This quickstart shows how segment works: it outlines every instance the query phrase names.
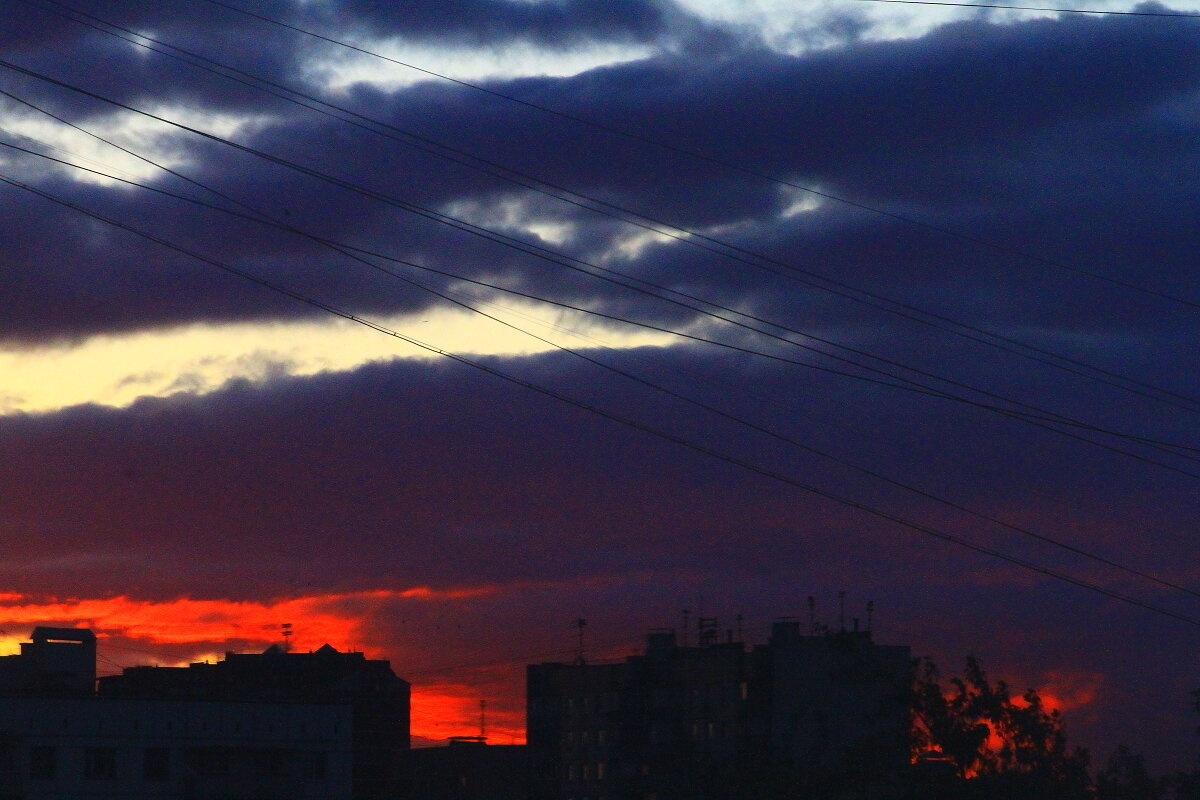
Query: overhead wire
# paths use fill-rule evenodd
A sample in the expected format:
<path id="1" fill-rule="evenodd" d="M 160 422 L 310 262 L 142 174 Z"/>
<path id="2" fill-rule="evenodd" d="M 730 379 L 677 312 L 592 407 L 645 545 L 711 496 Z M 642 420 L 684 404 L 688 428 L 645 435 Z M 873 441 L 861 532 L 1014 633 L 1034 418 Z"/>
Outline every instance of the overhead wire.
<path id="1" fill-rule="evenodd" d="M 738 262 L 805 285 L 900 317 L 1028 360 L 1195 413 L 1200 413 L 1200 400 L 1022 341 L 792 265 L 698 231 L 691 230 L 545 180 L 403 128 L 326 101 L 312 95 L 256 75 L 79 10 L 56 0 L 21 0 L 25 3 L 210 73 L 256 89 L 391 140 L 568 203 Z"/>
<path id="2" fill-rule="evenodd" d="M 812 350 L 827 358 L 849 364 L 872 373 L 907 382 L 912 380 L 805 344 L 733 318 L 675 299 L 681 297 L 739 316 L 754 320 L 793 334 L 857 355 L 1048 415 L 1062 417 L 1026 403 L 975 387 L 848 346 L 808 332 L 801 331 L 684 293 L 502 234 L 443 213 L 354 183 L 321 171 L 135 107 L 0 58 L 0 66 L 177 128 L 272 163 L 470 234 L 688 310 L 710 316 L 721 321 L 795 347 Z M 1032 425 L 1056 431 L 1062 435 L 1191 477 L 1200 477 L 1196 474 L 1171 464 L 1050 426 L 1039 424 L 1030 416 L 1013 416 L 1027 421 Z M 1186 446 L 1164 445 L 1139 436 L 1143 445 L 1177 457 L 1191 459 Z"/>
<path id="3" fill-rule="evenodd" d="M 983 3 L 951 2 L 947 0 L 851 0 L 855 2 L 868 2 L 889 4 L 966 8 L 970 9 L 1009 10 L 1108 16 L 1116 16 L 1195 19 L 1200 18 L 1200 14 L 1147 10 L 1114 10 L 1013 5 Z"/>
<path id="4" fill-rule="evenodd" d="M 366 55 L 445 81 L 544 113 L 600 130 L 632 141 L 636 141 L 777 184 L 789 187 L 870 213 L 886 217 L 992 250 L 1013 255 L 1032 262 L 1074 273 L 1200 311 L 1200 302 L 1090 271 L 1056 260 L 902 214 L 894 212 L 801 184 L 698 151 L 676 145 L 592 119 L 533 102 L 366 49 L 221 0 L 202 0 L 207 3 Z"/>
<path id="5" fill-rule="evenodd" d="M 1116 431 L 1048 412 L 1036 413 L 986 403 L 908 380 L 896 382 L 788 358 L 774 353 L 742 346 L 569 303 L 473 278 L 313 234 L 258 212 L 246 214 L 147 184 L 105 173 L 0 140 L 1 146 L 148 191 L 215 211 L 240 219 L 294 233 L 314 242 L 331 247 L 380 272 L 402 280 L 407 279 L 358 256 L 368 256 L 484 288 L 568 310 L 740 353 L 889 388 L 958 403 L 1022 421 L 1040 423 L 1039 427 L 1058 432 L 1054 425 L 1076 428 L 1150 446 L 1192 460 L 1197 448 Z M 244 205 L 226 195 L 101 137 L 96 138 L 238 205 Z M 39 110 L 38 106 L 0 89 L 0 95 L 8 96 Z M 49 115 L 90 136 L 96 135 L 55 115 Z M 811 349 L 800 343 L 782 340 L 805 349 Z M 513 313 L 513 309 L 502 307 L 505 312 Z M 816 354 L 825 355 L 824 351 L 812 350 Z M 1088 443 L 1097 444 L 1094 440 L 1083 439 Z"/>
<path id="6" fill-rule="evenodd" d="M 427 287 L 422 287 L 434 294 L 526 334 L 557 349 L 652 389 L 801 450 L 816 455 L 893 486 L 1016 533 L 1042 542 L 1168 588 L 1200 598 L 1200 593 L 1187 587 L 1131 567 L 1063 541 L 975 510 L 853 462 L 722 410 L 716 407 L 642 378 L 623 369 L 614 367 L 585 354 L 558 344 L 473 308 L 469 304 L 448 297 L 440 291 Z M 307 238 L 316 238 L 290 226 L 280 226 Z"/>
<path id="7" fill-rule="evenodd" d="M 158 235 L 100 213 L 31 185 L 0 174 L 0 182 L 12 186 L 203 263 L 262 288 L 371 329 L 506 382 L 692 451 L 908 529 L 1005 562 L 1023 569 L 1180 622 L 1200 627 L 1200 619 L 1117 591 L 1104 586 L 964 538 L 904 516 L 794 478 L 776 470 L 758 465 L 734 455 L 618 413 L 612 412 L 559 391 L 525 379 L 485 363 L 420 340 L 362 316 L 302 293 L 243 269 L 177 244 Z"/>
<path id="8" fill-rule="evenodd" d="M 7 181 L 5 182 L 11 182 L 9 183 L 15 186 L 17 186 L 20 184 L 12 184 L 12 181 L 5 180 Z M 113 223 L 108 220 L 110 219 L 103 219 L 104 223 L 105 222 Z M 43 194 L 43 197 L 49 197 L 45 195 L 47 194 Z M 130 228 L 126 228 L 127 230 L 131 230 Z M 1050 573 L 1046 573 L 1047 576 Z M 73 206 L 71 207 L 75 207 L 77 206 Z M 193 253 L 189 253 L 187 254 L 191 254 Z M 1077 584 L 1075 585 L 1079 585 L 1081 584 Z M 162 243 L 161 240 L 160 243 Z M 984 551 L 979 551 L 982 552 Z"/>

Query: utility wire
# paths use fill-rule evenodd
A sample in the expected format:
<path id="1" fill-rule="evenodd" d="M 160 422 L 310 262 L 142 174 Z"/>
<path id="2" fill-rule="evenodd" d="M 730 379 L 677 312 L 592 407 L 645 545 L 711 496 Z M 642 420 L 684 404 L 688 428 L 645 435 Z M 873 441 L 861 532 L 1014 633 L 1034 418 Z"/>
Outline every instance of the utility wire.
<path id="1" fill-rule="evenodd" d="M 319 98 L 124 27 L 53 0 L 21 0 L 30 5 L 210 73 L 272 95 L 404 145 L 576 206 L 805 285 L 1035 362 L 1195 413 L 1199 400 L 924 309 L 795 266 L 702 233 L 673 224 L 545 180 Z M 784 268 L 782 273 L 768 265 Z"/>
<path id="2" fill-rule="evenodd" d="M 184 202 L 195 205 L 239 219 L 297 234 L 309 240 L 332 248 L 375 270 L 401 280 L 406 278 L 359 256 L 369 256 L 454 280 L 568 310 L 740 353 L 911 393 L 954 402 L 1027 422 L 1046 423 L 1038 426 L 1057 432 L 1056 425 L 1080 429 L 1149 446 L 1185 458 L 1197 459 L 1187 454 L 1200 452 L 1200 448 L 1123 433 L 1058 415 L 1032 413 L 986 403 L 906 380 L 900 383 L 784 357 L 777 354 L 733 344 L 564 302 L 480 280 L 313 234 L 254 210 L 252 215 L 90 168 L 0 140 L 0 146 Z M 119 149 L 240 206 L 246 206 L 231 197 L 113 143 Z M 109 144 L 108 140 L 58 117 L 50 115 L 75 129 Z M 41 109 L 25 100 L 14 98 L 32 108 Z M 1 89 L 0 95 L 14 97 Z M 816 354 L 825 355 L 823 351 L 813 350 Z"/>
<path id="3" fill-rule="evenodd" d="M 853 0 L 859 2 L 870 2 L 890 4 L 989 9 L 1013 10 L 1081 14 L 1091 15 L 1166 18 L 1180 18 L 1191 19 L 1200 18 L 1200 14 L 1172 12 L 1125 10 L 1108 10 L 1050 7 L 1037 7 L 980 3 L 944 2 L 933 0 Z"/>
<path id="4" fill-rule="evenodd" d="M 665 142 L 624 129 L 532 102 L 365 49 L 291 24 L 269 16 L 249 11 L 222 0 L 202 0 L 208 3 L 323 41 L 376 58 L 479 92 L 624 138 L 650 145 L 743 174 L 800 190 L 812 195 L 954 238 L 961 241 L 1083 276 L 1200 311 L 1200 302 L 1181 297 L 1088 270 L 912 217 L 886 210 L 807 186 L 700 152 Z"/>
<path id="5" fill-rule="evenodd" d="M 793 478 L 775 470 L 763 467 L 725 452 L 628 417 L 620 415 L 488 365 L 419 340 L 366 318 L 291 289 L 250 272 L 186 248 L 157 235 L 114 219 L 0 173 L 0 181 L 201 262 L 265 289 L 374 330 L 512 384 L 725 463 L 909 529 L 1006 562 L 1018 567 L 1184 623 L 1200 627 L 1200 619 L 1147 602 L 1055 569 L 1037 564 L 840 494 Z"/>
<path id="6" fill-rule="evenodd" d="M 1 59 L 0 65 L 26 75 L 161 122 L 361 195 L 565 267 L 616 284 L 625 288 L 722 321 L 793 346 L 814 350 L 824 356 L 892 379 L 909 380 L 825 351 L 819 350 L 763 329 L 648 290 L 643 286 L 695 301 L 743 317 L 749 318 L 848 352 L 1030 409 L 1037 407 L 974 387 L 811 334 L 774 323 L 665 287 L 635 278 L 516 239 L 354 183 L 140 109 Z M 1154 459 L 1064 431 L 1030 422 L 1075 439 L 1192 477 L 1200 475 Z M 1151 444 L 1143 439 L 1147 446 L 1180 457 L 1182 447 Z M 612 278 L 619 274 L 623 280 Z"/>

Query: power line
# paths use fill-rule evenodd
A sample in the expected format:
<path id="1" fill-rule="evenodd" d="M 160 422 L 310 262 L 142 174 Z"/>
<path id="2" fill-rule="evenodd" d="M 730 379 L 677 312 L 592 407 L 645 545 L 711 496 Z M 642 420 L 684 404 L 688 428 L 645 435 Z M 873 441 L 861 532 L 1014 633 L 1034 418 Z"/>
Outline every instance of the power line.
<path id="1" fill-rule="evenodd" d="M 1113 566 L 1116 566 L 1123 569 L 1125 568 L 1121 567 L 1120 566 L 1120 565 L 1113 564 L 1112 562 L 1106 562 Z M 445 295 L 438 295 L 441 296 L 445 299 L 449 299 L 450 298 L 446 298 Z M 1156 579 L 1155 579 L 1151 577 L 1152 580 L 1158 580 Z M 1082 551 L 1076 551 L 1082 553 L 1084 552 Z M 1177 588 L 1183 588 L 1181 587 L 1174 587 Z M 902 484 L 898 484 L 896 485 L 901 485 L 902 487 Z M 1185 589 L 1184 589 L 1184 591 L 1189 591 Z M 997 523 L 1000 524 L 1005 524 L 1003 523 Z M 1142 575 L 1144 576 L 1142 577 L 1148 577 L 1146 576 Z M 175 174 L 179 174 L 177 173 L 172 173 Z M 907 488 L 911 488 L 909 487 L 904 487 Z M 127 151 L 125 152 L 129 152 L 131 151 Z M 648 384 L 646 385 L 650 385 L 652 384 Z M 762 432 L 766 432 L 768 431 L 764 431 Z M 1140 573 L 1136 573 L 1134 574 L 1138 574 Z M 592 362 L 595 363 L 597 362 Z M 711 410 L 713 409 L 708 409 Z M 199 185 L 198 183 L 197 185 Z M 312 238 L 311 236 L 310 238 Z M 568 352 L 570 352 L 569 350 Z M 762 430 L 761 428 L 760 430 Z M 877 475 L 876 477 L 878 477 Z M 964 508 L 963 510 L 965 510 Z"/>
<path id="2" fill-rule="evenodd" d="M 1145 445 L 1189 460 L 1198 460 L 1195 447 L 1123 433 L 1041 410 L 1018 401 L 1010 401 L 1035 411 L 1029 412 L 982 402 L 902 378 L 900 383 L 822 366 L 600 311 L 509 288 L 319 236 L 280 221 L 229 196 L 56 116 L 25 100 L 0 89 L 0 95 L 7 96 L 38 110 L 71 127 L 218 196 L 253 212 L 246 214 L 146 184 L 109 174 L 1 141 L 1 146 L 185 202 L 258 224 L 289 232 L 330 248 L 384 274 L 420 288 L 477 313 L 482 313 L 467 304 L 361 257 L 368 256 L 500 292 L 600 318 L 675 336 L 680 338 L 774 361 L 890 388 L 957 403 L 995 413 L 1126 455 L 1134 455 L 1127 451 L 1116 449 L 1095 440 L 1073 436 L 1056 426 L 1075 428 Z M 787 339 L 779 340 L 885 376 L 891 375 Z M 485 314 L 502 325 L 507 323 Z M 554 347 L 558 345 L 534 336 Z"/>
<path id="3" fill-rule="evenodd" d="M 1053 368 L 1170 405 L 1196 412 L 1196 399 L 1042 348 L 789 264 L 724 241 L 556 184 L 319 98 L 124 27 L 53 0 L 21 0 L 25 3 L 221 77 L 256 89 L 404 145 L 576 206 L 620 221 L 813 288 Z M 46 9 L 47 4 L 70 12 Z M 1193 405 L 1180 407 L 1177 401 L 1184 401 Z M 782 274 L 769 264 L 789 271 Z"/>
<path id="4" fill-rule="evenodd" d="M 641 432 L 769 479 L 914 531 L 1008 563 L 1018 567 L 1184 623 L 1200 627 L 1200 619 L 1147 602 L 1097 584 L 975 542 L 829 490 L 824 489 L 703 444 L 628 417 L 615 413 L 488 365 L 419 340 L 366 318 L 263 278 L 255 274 L 181 246 L 159 236 L 119 221 L 0 173 L 0 181 L 194 259 L 265 289 L 374 330 L 504 381 L 601 417 L 628 428 Z"/>
<path id="5" fill-rule="evenodd" d="M 902 214 L 885 210 L 712 156 L 588 118 L 565 112 L 406 62 L 261 14 L 247 10 L 221 0 L 202 0 L 208 3 L 329 43 L 437 78 L 466 88 L 627 139 L 643 143 L 757 178 L 792 188 L 826 199 L 989 249 L 1069 272 L 1181 305 L 1200 311 L 1200 302 L 1090 271 L 1065 263 Z"/>
<path id="6" fill-rule="evenodd" d="M 1180 18 L 1191 19 L 1200 18 L 1200 14 L 1158 11 L 1081 9 L 1075 8 L 1022 6 L 980 3 L 946 2 L 934 0 L 852 0 L 858 2 L 870 2 L 890 4 L 989 9 L 1012 10 L 1114 16 L 1152 17 L 1157 18 Z"/>
<path id="7" fill-rule="evenodd" d="M 137 108 L 38 72 L 1 60 L 0 66 L 180 129 L 284 167 L 447 226 L 651 297 L 713 318 L 789 345 L 815 351 L 824 356 L 883 376 L 908 382 L 912 381 L 771 332 L 658 293 L 663 292 L 690 300 L 798 335 L 847 352 L 1039 412 L 1034 406 L 854 348 L 839 344 L 826 338 L 785 326 L 656 284 L 639 279 L 477 226 L 441 212 L 367 188 L 323 172 Z M 1029 415 L 1017 412 L 1014 417 L 1074 439 L 1191 477 L 1200 477 L 1196 473 L 1135 453 L 1033 421 Z M 1164 446 L 1141 438 L 1143 444 L 1186 459 L 1185 446 Z"/>

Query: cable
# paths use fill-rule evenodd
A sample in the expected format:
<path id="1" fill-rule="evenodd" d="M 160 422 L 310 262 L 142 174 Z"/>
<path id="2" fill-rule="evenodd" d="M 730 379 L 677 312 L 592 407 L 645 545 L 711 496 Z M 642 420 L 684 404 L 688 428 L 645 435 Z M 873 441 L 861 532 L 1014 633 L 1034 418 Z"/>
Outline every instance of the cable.
<path id="1" fill-rule="evenodd" d="M 1195 301 L 1086 270 L 1044 257 L 901 214 L 884 210 L 727 161 L 590 119 L 558 110 L 392 58 L 270 17 L 243 9 L 222 0 L 202 0 L 207 3 L 370 56 L 470 89 L 615 135 L 719 166 L 736 172 L 800 190 L 813 195 L 983 247 L 1070 272 L 1181 305 L 1200 311 L 1200 301 Z"/>
<path id="2" fill-rule="evenodd" d="M 852 0 L 858 2 L 873 2 L 877 3 L 950 7 L 1031 11 L 1095 15 L 1193 19 L 1200 18 L 1200 14 L 1171 12 L 1103 10 L 1051 7 L 1038 7 L 977 3 L 951 2 L 942 2 L 934 0 Z"/>
<path id="3" fill-rule="evenodd" d="M 272 220 L 255 209 L 252 217 L 224 208 L 142 184 L 99 172 L 109 178 L 251 221 L 291 232 L 334 249 L 374 269 L 423 289 L 464 307 L 468 306 L 435 290 L 354 255 L 355 251 L 415 268 L 562 307 L 667 333 L 684 338 L 770 359 L 781 362 L 929 396 L 953 401 L 995 413 L 1130 457 L 1195 477 L 1200 475 L 1091 439 L 1073 434 L 1056 427 L 1060 425 L 1078 428 L 1138 443 L 1181 458 L 1194 461 L 1200 460 L 1188 453 L 1197 449 L 1176 443 L 1164 442 L 1110 430 L 1048 412 L 1032 413 L 1013 410 L 969 399 L 901 378 L 905 383 L 899 384 L 798 361 L 661 327 L 635 321 L 508 289 L 444 271 L 431 268 L 405 260 L 347 245 L 310 234 L 285 223 Z M 222 198 L 244 207 L 239 201 L 117 145 L 112 146 L 179 177 Z M 774 336 L 779 341 L 829 357 L 887 377 L 896 377 L 888 373 L 845 359 L 788 339 Z M 0 143 L 7 147 L 61 163 L 76 169 L 95 171 L 10 144 Z M 110 144 L 106 139 L 55 116 L 55 118 L 88 135 Z M 974 391 L 990 394 L 984 391 L 926 373 L 930 376 Z M 750 326 L 741 325 L 749 330 L 772 336 L 769 332 Z M 1037 408 L 1014 400 L 1008 401 L 1027 408 Z M 871 358 L 879 358 L 861 351 L 854 351 Z M 720 320 L 740 324 L 717 315 Z M 33 108 L 39 108 L 23 100 L 19 100 Z M 685 306 L 692 310 L 704 312 L 691 306 Z M 0 94 L 9 94 L 0 90 Z"/>
<path id="4" fill-rule="evenodd" d="M 971 386 L 805 332 L 767 321 L 730 308 L 558 253 L 552 250 L 527 243 L 398 198 L 371 190 L 328 174 L 145 111 L 0 59 L 0 65 L 26 75 L 161 122 L 361 195 L 550 262 L 606 281 L 625 288 L 722 321 L 793 346 L 809 349 L 822 355 L 889 378 L 907 381 L 911 380 L 809 346 L 759 328 L 647 290 L 635 284 L 640 284 L 766 324 L 848 352 L 1023 407 L 1050 414 L 1028 404 Z M 1063 435 L 1192 477 L 1200 477 L 1194 473 L 1138 454 L 1066 432 L 1058 431 Z M 1139 436 L 1143 444 L 1179 457 L 1187 457 L 1180 452 L 1187 447 L 1153 444 Z M 624 280 L 612 279 L 613 274 L 621 276 Z M 1055 428 L 1030 422 L 1038 427 Z"/>
<path id="5" fill-rule="evenodd" d="M 1102 586 L 971 541 L 854 499 L 807 483 L 708 446 L 579 400 L 555 390 L 510 374 L 502 370 L 424 342 L 345 310 L 303 294 L 239 268 L 188 249 L 156 235 L 111 218 L 32 186 L 0 174 L 0 181 L 194 259 L 265 289 L 374 330 L 504 381 L 601 417 L 623 426 L 649 435 L 772 480 L 909 529 L 1006 562 L 1021 568 L 1184 623 L 1200 627 L 1200 619 L 1149 603 Z"/>
<path id="6" fill-rule="evenodd" d="M 210 73 L 272 95 L 404 145 L 579 207 L 808 286 L 1035 362 L 1195 413 L 1200 400 L 1183 395 L 903 302 L 786 263 L 693 230 L 689 230 L 542 179 L 316 97 L 121 26 L 53 0 L 21 0 L 30 5 Z M 781 273 L 766 264 L 784 268 L 790 273 Z M 48 5 L 63 9 L 70 13 L 44 8 Z M 1173 400 L 1187 401 L 1191 406 L 1181 406 Z M 129 34 L 127 38 L 113 31 Z"/>

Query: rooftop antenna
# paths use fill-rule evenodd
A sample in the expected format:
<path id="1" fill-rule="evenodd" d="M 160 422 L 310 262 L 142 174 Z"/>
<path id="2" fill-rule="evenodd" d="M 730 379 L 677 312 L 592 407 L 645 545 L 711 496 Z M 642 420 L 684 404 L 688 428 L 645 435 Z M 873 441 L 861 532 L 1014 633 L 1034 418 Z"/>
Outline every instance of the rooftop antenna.
<path id="1" fill-rule="evenodd" d="M 807 599 L 807 604 L 809 613 L 810 629 L 811 634 L 815 635 L 817 631 L 817 626 L 815 618 L 815 597 L 810 595 Z"/>
<path id="2" fill-rule="evenodd" d="M 845 632 L 846 629 L 845 624 L 845 591 L 839 591 L 838 595 L 839 597 L 839 628 L 841 632 Z"/>
<path id="3" fill-rule="evenodd" d="M 480 730 L 479 737 L 481 741 L 486 740 L 486 698 L 480 698 Z"/>
<path id="4" fill-rule="evenodd" d="M 872 621 L 874 608 L 874 604 L 873 600 L 868 600 L 866 608 L 867 616 L 866 627 L 868 634 L 872 629 Z"/>
<path id="5" fill-rule="evenodd" d="M 293 636 L 294 632 L 292 623 L 282 623 L 281 625 L 283 640 L 283 646 L 282 648 L 284 652 L 290 652 L 291 648 L 291 637 Z"/>
<path id="6" fill-rule="evenodd" d="M 586 619 L 582 618 L 578 618 L 572 623 L 577 630 L 577 644 L 576 665 L 582 665 L 585 663 L 584 654 L 584 630 L 586 626 Z"/>

